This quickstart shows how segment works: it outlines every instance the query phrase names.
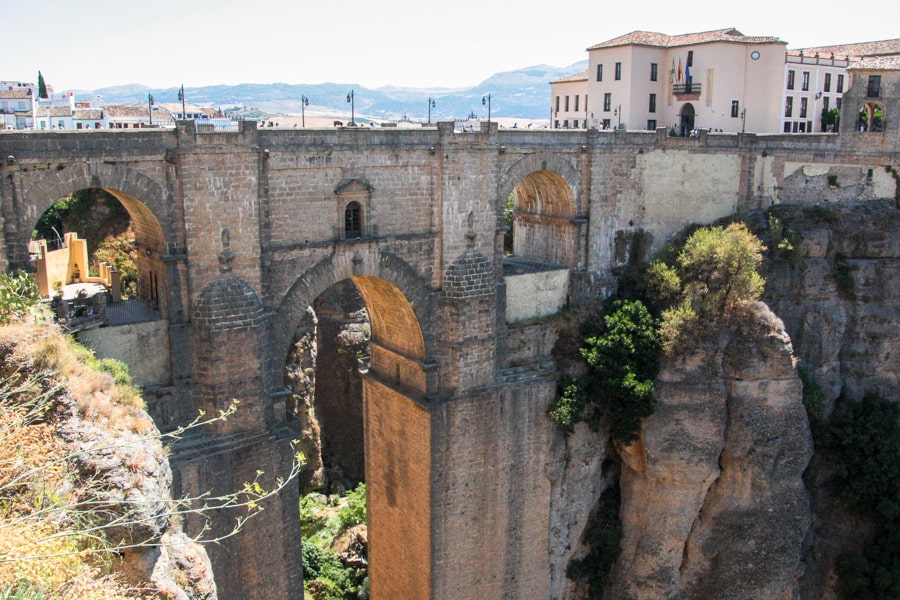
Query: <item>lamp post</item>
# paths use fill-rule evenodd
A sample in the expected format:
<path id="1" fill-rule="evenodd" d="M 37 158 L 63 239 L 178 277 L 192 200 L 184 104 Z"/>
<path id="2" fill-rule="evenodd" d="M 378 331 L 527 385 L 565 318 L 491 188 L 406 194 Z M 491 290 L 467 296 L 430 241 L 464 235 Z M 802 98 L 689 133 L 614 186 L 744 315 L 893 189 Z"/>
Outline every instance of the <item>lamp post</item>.
<path id="1" fill-rule="evenodd" d="M 152 128 L 153 121 L 152 123 L 152 108 L 154 104 L 154 100 L 152 95 L 148 93 L 148 101 L 149 123 Z"/>
<path id="2" fill-rule="evenodd" d="M 617 107 L 614 111 L 614 113 L 617 117 L 617 128 L 618 130 L 621 126 L 621 104 L 617 106 Z"/>
<path id="3" fill-rule="evenodd" d="M 482 103 L 483 105 L 487 105 L 488 109 L 488 124 L 490 124 L 491 120 L 491 94 L 488 94 L 482 98 Z"/>
<path id="4" fill-rule="evenodd" d="M 178 93 L 178 99 L 182 104 L 182 119 L 186 119 L 186 108 L 185 101 L 184 88 L 183 83 Z"/>
<path id="5" fill-rule="evenodd" d="M 431 109 L 436 106 L 436 103 L 434 99 L 429 97 L 427 102 L 428 106 L 428 124 L 432 123 L 431 122 Z"/>
<path id="6" fill-rule="evenodd" d="M 352 89 L 347 95 L 347 102 L 351 104 L 351 126 L 355 126 L 355 95 Z"/>
<path id="7" fill-rule="evenodd" d="M 746 112 L 746 108 L 744 108 L 741 112 L 742 125 L 742 129 L 741 133 L 745 133 Z"/>
<path id="8" fill-rule="evenodd" d="M 302 127 L 305 127 L 305 106 L 308 106 L 309 102 L 308 98 L 304 95 L 301 95 L 301 115 Z"/>

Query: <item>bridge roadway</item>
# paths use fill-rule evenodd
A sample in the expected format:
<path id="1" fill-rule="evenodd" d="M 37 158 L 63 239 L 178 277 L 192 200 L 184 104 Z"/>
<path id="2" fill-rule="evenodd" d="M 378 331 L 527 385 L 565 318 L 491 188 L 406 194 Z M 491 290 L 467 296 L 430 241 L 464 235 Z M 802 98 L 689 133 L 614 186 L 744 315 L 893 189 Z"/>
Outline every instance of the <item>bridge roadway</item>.
<path id="1" fill-rule="evenodd" d="M 521 598 L 558 596 L 570 550 L 548 556 L 549 544 L 578 547 L 584 523 L 558 527 L 565 456 L 545 411 L 555 392 L 554 374 L 547 367 L 554 332 L 543 321 L 507 322 L 507 288 L 503 273 L 504 211 L 511 196 L 514 255 L 568 269 L 565 300 L 574 305 L 611 291 L 614 267 L 645 259 L 683 226 L 781 202 L 840 201 L 894 196 L 897 187 L 889 166 L 899 164 L 896 137 L 843 135 L 765 136 L 702 133 L 697 139 L 669 138 L 664 132 L 499 130 L 492 124 L 472 133 L 456 133 L 451 122 L 424 129 L 259 129 L 247 121 L 235 132 L 202 132 L 189 120 L 169 130 L 0 133 L 0 215 L 3 233 L 0 263 L 5 269 L 28 266 L 27 244 L 37 220 L 55 201 L 82 188 L 103 188 L 122 201 L 134 224 L 141 295 L 156 300 L 165 323 L 152 343 L 136 341 L 164 365 L 144 384 L 153 414 L 163 429 L 240 399 L 239 415 L 202 431 L 171 458 L 181 492 L 234 490 L 261 468 L 269 481 L 290 469 L 292 432 L 283 372 L 295 331 L 313 302 L 335 284 L 350 278 L 366 303 L 372 326 L 372 364 L 363 378 L 366 477 L 369 495 L 371 583 L 373 598 Z M 241 534 L 209 549 L 223 599 L 299 598 L 303 594 L 296 489 L 278 496 Z M 217 530 L 229 529 L 233 515 L 221 515 L 212 522 Z"/>

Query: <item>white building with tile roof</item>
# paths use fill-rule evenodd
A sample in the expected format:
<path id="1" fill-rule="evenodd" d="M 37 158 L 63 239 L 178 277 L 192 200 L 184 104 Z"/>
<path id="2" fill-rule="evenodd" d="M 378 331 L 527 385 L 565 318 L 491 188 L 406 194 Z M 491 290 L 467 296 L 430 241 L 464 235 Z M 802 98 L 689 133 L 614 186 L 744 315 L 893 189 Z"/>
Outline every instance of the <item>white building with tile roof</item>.
<path id="1" fill-rule="evenodd" d="M 713 31 L 675 35 L 643 31 L 636 31 L 587 48 L 590 67 L 587 71 L 551 83 L 551 127 L 653 129 L 664 127 L 682 136 L 700 129 L 725 132 L 800 133 L 831 130 L 832 126 L 823 116 L 841 106 L 841 95 L 850 85 L 849 66 L 865 57 L 900 55 L 900 39 L 791 50 L 784 41 L 772 36 L 747 36 L 732 27 Z M 575 110 L 573 97 L 580 95 L 579 109 Z M 565 110 L 565 99 L 569 96 L 569 110 Z"/>
<path id="2" fill-rule="evenodd" d="M 785 73 L 783 91 L 783 111 L 780 131 L 787 133 L 819 132 L 836 130 L 834 123 L 824 117 L 828 112 L 842 109 L 842 95 L 851 85 L 852 66 L 865 59 L 900 57 L 900 39 L 887 40 L 787 50 L 785 61 Z"/>
<path id="3" fill-rule="evenodd" d="M 556 129 L 582 129 L 590 127 L 588 116 L 589 112 L 587 70 L 582 72 L 551 82 L 552 93 L 550 118 L 551 128 Z"/>
<path id="4" fill-rule="evenodd" d="M 589 47 L 588 92 L 591 107 L 589 118 L 591 126 L 651 130 L 664 127 L 685 136 L 700 128 L 716 131 L 772 131 L 778 126 L 779 88 L 768 89 L 782 77 L 786 42 L 774 37 L 745 36 L 734 28 L 672 36 L 653 32 L 638 31 Z"/>
<path id="5" fill-rule="evenodd" d="M 33 93 L 31 88 L 18 86 L 7 86 L 8 82 L 1 82 L 5 84 L 0 89 L 0 130 L 21 130 L 33 127 Z"/>

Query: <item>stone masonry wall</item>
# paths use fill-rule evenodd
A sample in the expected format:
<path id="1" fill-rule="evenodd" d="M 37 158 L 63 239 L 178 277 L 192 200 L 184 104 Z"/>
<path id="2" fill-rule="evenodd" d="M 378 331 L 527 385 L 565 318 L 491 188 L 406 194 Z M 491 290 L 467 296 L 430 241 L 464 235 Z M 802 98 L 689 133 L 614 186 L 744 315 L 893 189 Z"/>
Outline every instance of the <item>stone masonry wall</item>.
<path id="1" fill-rule="evenodd" d="M 95 186 L 116 191 L 131 204 L 147 235 L 167 272 L 163 287 L 173 316 L 169 339 L 173 373 L 166 401 L 192 403 L 196 395 L 212 405 L 252 388 L 262 397 L 246 399 L 259 438 L 226 448 L 216 436 L 195 462 L 183 461 L 183 485 L 217 487 L 251 475 L 260 464 L 272 475 L 285 473 L 285 453 L 274 440 L 285 416 L 272 408 L 272 381 L 281 381 L 290 338 L 309 304 L 328 287 L 351 276 L 389 282 L 410 303 L 403 319 L 419 321 L 422 349 L 413 353 L 382 340 L 386 356 L 398 350 L 421 371 L 419 400 L 432 410 L 428 424 L 417 422 L 428 437 L 408 436 L 395 444 L 402 456 L 431 456 L 427 480 L 416 474 L 418 523 L 428 523 L 431 549 L 393 564 L 425 598 L 544 597 L 551 586 L 547 554 L 551 488 L 545 471 L 552 442 L 546 407 L 555 392 L 552 377 L 533 370 L 505 370 L 500 352 L 505 338 L 501 229 L 506 197 L 521 178 L 540 170 L 554 171 L 573 189 L 576 220 L 561 229 L 574 235 L 572 281 L 587 290 L 607 290 L 618 240 L 640 230 L 654 251 L 683 226 L 774 203 L 788 187 L 795 198 L 814 187 L 841 199 L 856 187 L 876 197 L 888 184 L 883 166 L 900 164 L 895 138 L 848 135 L 702 135 L 693 139 L 673 139 L 660 132 L 598 132 L 498 131 L 494 123 L 475 133 L 455 134 L 450 123 L 420 130 L 327 129 L 257 131 L 254 123 L 244 123 L 237 133 L 196 133 L 191 122 L 179 122 L 175 131 L 0 133 L 0 212 L 3 228 L 2 268 L 27 265 L 25 244 L 38 217 L 52 202 L 78 189 Z M 225 583 L 221 598 L 299 597 L 299 532 L 285 526 L 296 518 L 296 498 L 287 497 L 263 520 L 210 554 Z M 259 300 L 253 324 L 239 335 L 221 336 L 223 330 L 197 328 L 190 311 L 203 289 L 220 275 L 219 254 Z M 363 239 L 341 240 L 344 189 L 363 204 Z M 478 257 L 477 281 L 444 288 L 461 257 Z M 194 363 L 187 357 L 205 344 L 207 352 Z M 823 188 L 835 174 L 841 189 Z M 238 426 L 223 435 L 252 435 Z M 379 398 L 394 399 L 393 392 L 380 389 Z M 428 573 L 428 584 L 414 573 Z"/>

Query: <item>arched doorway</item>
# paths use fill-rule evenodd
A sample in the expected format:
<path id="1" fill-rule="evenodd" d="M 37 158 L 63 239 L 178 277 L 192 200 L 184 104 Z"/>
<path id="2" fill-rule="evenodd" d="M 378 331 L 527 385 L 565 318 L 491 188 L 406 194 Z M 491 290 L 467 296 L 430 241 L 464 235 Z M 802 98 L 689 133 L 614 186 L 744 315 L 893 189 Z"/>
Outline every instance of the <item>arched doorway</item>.
<path id="1" fill-rule="evenodd" d="M 687 103 L 682 108 L 680 114 L 680 132 L 681 136 L 689 136 L 695 128 L 695 109 L 691 103 Z"/>
<path id="2" fill-rule="evenodd" d="M 285 378 L 294 400 L 289 419 L 308 445 L 318 436 L 319 462 L 309 461 L 321 473 L 307 473 L 303 478 L 310 489 L 320 485 L 329 492 L 365 481 L 368 547 L 369 587 L 374 598 L 427 597 L 430 590 L 430 510 L 431 414 L 424 399 L 427 390 L 424 337 L 412 302 L 396 283 L 375 275 L 352 275 L 343 279 L 333 265 L 309 271 L 293 288 L 325 276 L 310 292 L 290 349 Z M 289 292 L 286 302 L 302 301 L 299 292 L 295 301 Z M 301 361 L 291 356 L 300 348 Z"/>

